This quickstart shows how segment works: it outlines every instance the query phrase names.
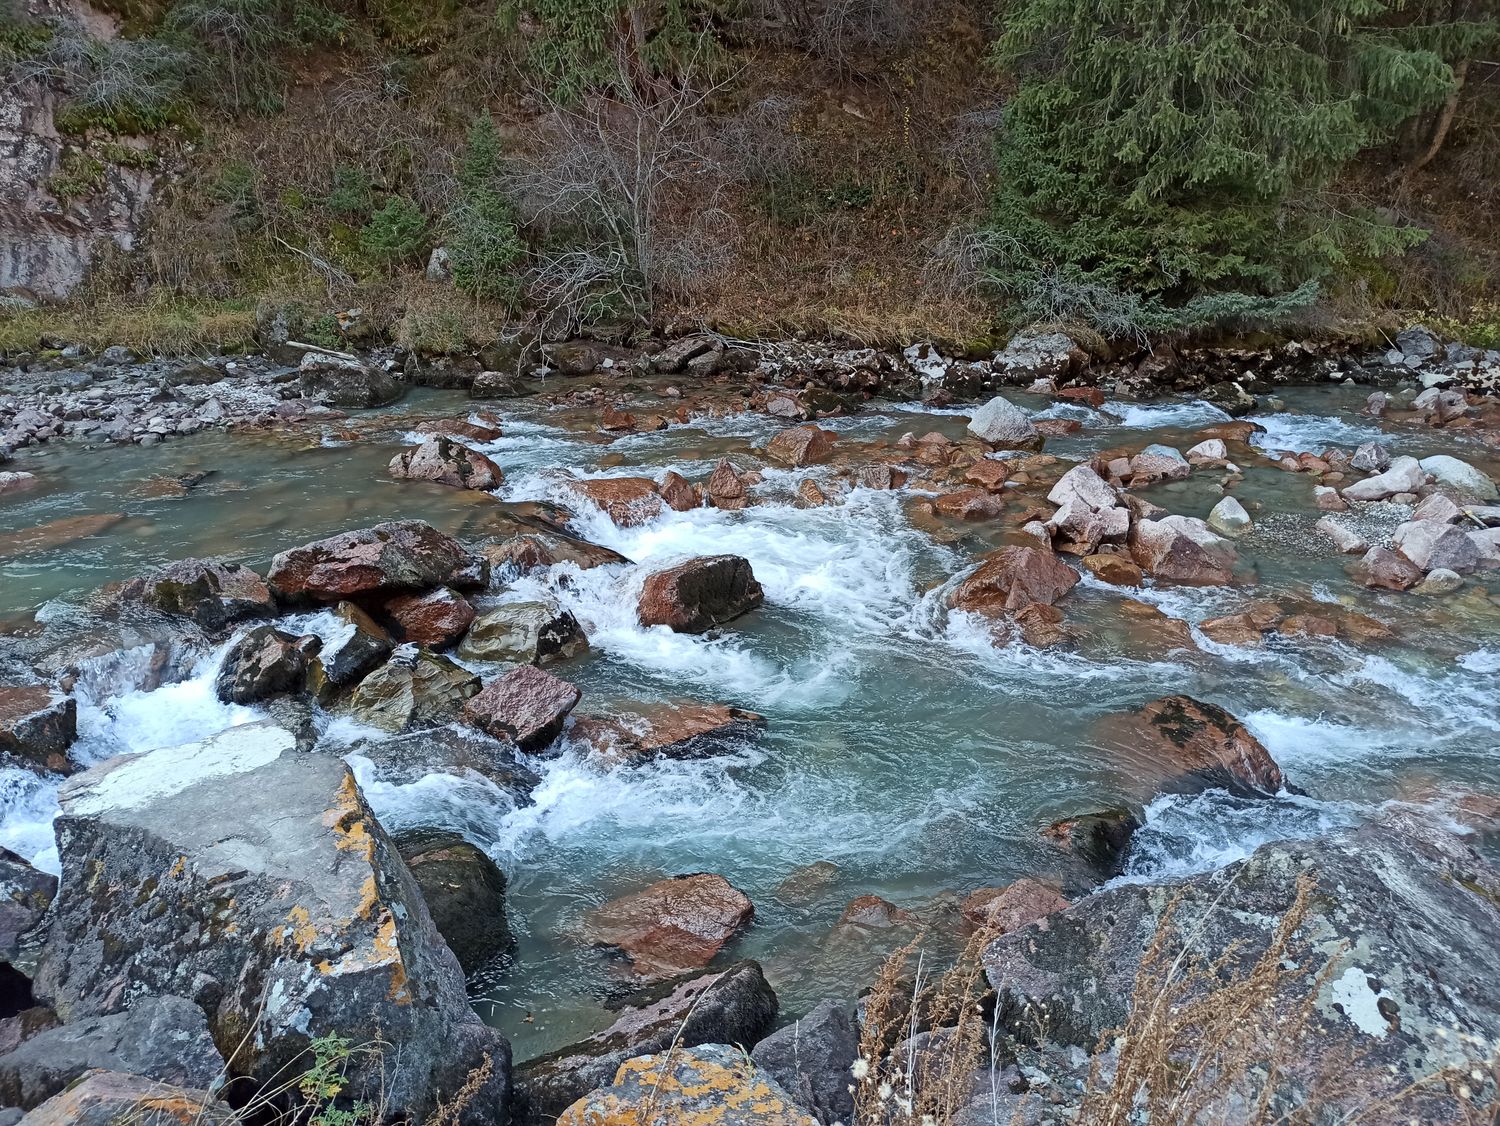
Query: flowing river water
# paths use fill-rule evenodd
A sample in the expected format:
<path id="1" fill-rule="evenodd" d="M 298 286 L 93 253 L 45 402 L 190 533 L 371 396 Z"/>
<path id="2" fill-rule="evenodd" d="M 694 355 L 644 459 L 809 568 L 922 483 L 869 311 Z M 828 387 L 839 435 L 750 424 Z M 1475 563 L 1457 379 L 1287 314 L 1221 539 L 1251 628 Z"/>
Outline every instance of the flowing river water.
<path id="1" fill-rule="evenodd" d="M 581 572 L 565 564 L 490 593 L 501 600 L 555 597 L 586 626 L 592 653 L 554 670 L 581 686 L 589 711 L 619 702 L 689 698 L 737 705 L 766 715 L 768 727 L 726 756 L 605 770 L 574 747 L 535 763 L 541 781 L 526 806 L 479 778 L 433 775 L 403 786 L 374 779 L 357 751 L 373 734 L 339 718 L 321 736 L 328 749 L 350 750 L 371 802 L 388 827 L 458 827 L 505 868 L 516 955 L 471 982 L 478 1010 L 513 1038 L 518 1059 L 565 1044 L 609 1023 L 610 967 L 576 935 L 587 908 L 668 874 L 721 872 L 756 902 L 756 922 L 732 953 L 760 959 L 791 1014 L 828 995 L 852 995 L 865 981 L 881 941 L 834 928 L 846 901 L 874 893 L 934 921 L 971 889 L 1036 874 L 1078 887 L 1081 876 L 1037 831 L 1058 818 L 1130 802 L 1147 810 L 1125 879 L 1202 870 L 1244 856 L 1259 843 L 1358 821 L 1384 801 L 1419 800 L 1451 783 L 1500 788 L 1500 608 L 1478 581 L 1446 599 L 1366 592 L 1344 577 L 1343 561 L 1317 533 L 1310 479 L 1264 463 L 1249 465 L 1235 495 L 1260 502 L 1256 530 L 1237 545 L 1259 579 L 1254 589 L 1155 586 L 1127 593 L 1086 578 L 1067 603 L 1086 640 L 1070 650 L 996 644 L 978 624 L 943 609 L 944 588 L 997 539 L 982 528 L 923 520 L 905 493 L 855 489 L 841 506 L 805 509 L 790 503 L 798 480 L 827 470 L 766 471 L 758 504 L 738 513 L 703 508 L 620 529 L 561 485 L 557 470 L 592 476 L 677 472 L 701 482 L 721 456 L 759 468 L 752 453 L 783 424 L 761 415 L 734 415 L 606 442 L 525 401 L 503 408 L 504 438 L 478 446 L 506 471 L 499 497 L 388 479 L 384 463 L 411 438 L 402 417 L 349 445 L 326 436 L 198 435 L 151 449 L 53 445 L 24 453 L 14 467 L 38 474 L 43 487 L 0 503 L 0 623 L 23 633 L 31 620 L 71 615 L 90 591 L 174 558 L 220 555 L 262 570 L 277 550 L 384 520 L 418 517 L 460 537 L 482 535 L 509 502 L 548 500 L 571 509 L 574 531 L 637 562 Z M 1180 691 L 1226 706 L 1262 740 L 1302 793 L 1252 802 L 1217 792 L 1162 798 L 1141 787 L 1098 734 L 1104 717 Z M 214 698 L 212 659 L 188 681 L 99 700 L 80 687 L 80 760 L 185 743 L 260 715 Z M 1325 639 L 1276 638 L 1255 651 L 1215 644 L 1195 631 L 1191 648 L 1163 640 L 1122 608 L 1125 593 L 1190 624 L 1268 596 L 1345 604 L 1391 625 L 1397 639 L 1358 647 Z M 747 557 L 765 590 L 766 607 L 713 636 L 687 636 L 637 625 L 634 598 L 652 565 L 726 551 Z M 1394 453 L 1452 452 L 1493 473 L 1489 450 L 1458 435 L 1389 425 L 1357 414 L 1364 391 L 1334 386 L 1287 390 L 1285 412 L 1259 416 L 1263 449 L 1320 451 L 1381 438 Z M 1026 406 L 1083 422 L 1080 433 L 1048 440 L 1047 453 L 1078 460 L 1103 448 L 1156 441 L 1187 448 L 1194 431 L 1225 417 L 1203 403 L 1109 404 L 1104 413 L 1017 396 Z M 58 780 L 0 768 L 0 844 L 55 868 L 50 825 Z M 905 431 L 963 433 L 964 413 L 871 403 L 861 414 L 824 423 L 848 439 L 892 441 Z M 1220 471 L 1202 470 L 1145 494 L 1171 511 L 1203 517 L 1219 495 Z M 18 533 L 49 521 L 97 514 L 123 517 L 85 539 L 53 546 Z M 458 395 L 430 392 L 409 397 L 403 415 L 454 416 L 470 409 Z M 780 887 L 799 868 L 825 860 L 837 868 L 808 895 Z M 182 496 L 161 478 L 213 471 Z"/>

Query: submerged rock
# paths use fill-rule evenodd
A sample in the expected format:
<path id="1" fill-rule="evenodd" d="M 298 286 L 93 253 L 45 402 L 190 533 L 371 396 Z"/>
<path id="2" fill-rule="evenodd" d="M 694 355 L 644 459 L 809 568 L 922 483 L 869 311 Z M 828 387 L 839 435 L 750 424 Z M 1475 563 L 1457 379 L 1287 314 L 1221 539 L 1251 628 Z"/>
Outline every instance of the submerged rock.
<path id="1" fill-rule="evenodd" d="M 663 880 L 592 910 L 586 918 L 586 934 L 595 944 L 618 948 L 626 956 L 635 975 L 644 980 L 657 980 L 704 967 L 754 919 L 754 908 L 749 898 L 718 874 L 696 873 Z"/>
<path id="2" fill-rule="evenodd" d="M 139 603 L 161 612 L 188 618 L 207 632 L 217 632 L 234 623 L 250 618 L 267 616 L 275 612 L 275 603 L 269 588 L 258 573 L 236 564 L 224 564 L 203 560 L 188 559 L 166 565 L 145 576 L 128 581 L 120 591 L 120 601 Z"/>
<path id="3" fill-rule="evenodd" d="M 74 699 L 45 684 L 0 684 L 0 752 L 32 769 L 66 773 L 76 768 L 66 753 L 77 737 L 77 704 Z"/>
<path id="4" fill-rule="evenodd" d="M 1371 547 L 1363 557 L 1349 568 L 1349 575 L 1366 587 L 1403 591 L 1409 589 L 1422 580 L 1422 570 L 1403 557 L 1383 547 Z"/>
<path id="5" fill-rule="evenodd" d="M 1057 844 L 1081 859 L 1103 877 L 1110 878 L 1123 871 L 1126 854 L 1132 836 L 1143 824 L 1133 812 L 1117 809 L 1082 815 L 1057 821 L 1041 831 L 1043 838 Z"/>
<path id="6" fill-rule="evenodd" d="M 621 1065 L 612 1086 L 598 1090 L 567 1108 L 557 1120 L 557 1126 L 669 1126 L 700 1122 L 714 1126 L 816 1126 L 816 1120 L 806 1114 L 776 1082 L 756 1069 L 739 1049 L 717 1044 L 634 1058 Z"/>
<path id="7" fill-rule="evenodd" d="M 388 471 L 391 476 L 400 479 L 427 481 L 452 487 L 486 491 L 498 488 L 503 482 L 503 472 L 491 459 L 446 436 L 439 436 L 398 454 L 389 462 Z"/>
<path id="8" fill-rule="evenodd" d="M 480 691 L 480 678 L 441 655 L 407 646 L 396 650 L 388 662 L 367 675 L 358 685 L 350 701 L 351 710 L 359 721 L 395 734 L 445 724 L 456 718 L 466 702 Z"/>
<path id="9" fill-rule="evenodd" d="M 1365 827 L 1307 841 L 1281 841 L 1262 846 L 1248 859 L 1213 872 L 1159 885 L 1129 884 L 1096 893 L 1040 923 L 994 941 L 984 952 L 985 971 L 999 998 L 998 1023 L 1029 1039 L 1037 1036 L 1092 1052 L 1106 1033 L 1124 1026 L 1146 951 L 1161 942 L 1169 960 L 1186 940 L 1205 960 L 1223 956 L 1227 964 L 1213 978 L 1244 973 L 1266 951 L 1303 878 L 1313 881 L 1304 916 L 1264 1000 L 1266 1019 L 1296 1012 L 1310 994 L 1309 1029 L 1291 1053 L 1280 1053 L 1283 1083 L 1306 1094 L 1309 1082 L 1335 1068 L 1339 1082 L 1319 1097 L 1323 1108 L 1345 1114 L 1376 1105 L 1398 1120 L 1465 1121 L 1459 1093 L 1452 1085 L 1425 1082 L 1447 1067 L 1465 1070 L 1489 1054 L 1500 1035 L 1500 997 L 1493 988 L 1492 968 L 1500 959 L 1500 903 L 1480 890 L 1500 883 L 1500 874 L 1458 839 L 1394 816 Z M 1189 998 L 1204 997 L 1204 977 L 1191 984 Z M 1300 1024 L 1277 1025 L 1287 1037 L 1301 1033 Z"/>
<path id="10" fill-rule="evenodd" d="M 481 589 L 489 582 L 488 561 L 467 551 L 462 544 L 420 520 L 385 523 L 331 537 L 276 555 L 268 576 L 269 585 L 285 598 L 337 602 L 351 597 L 428 590 L 445 585 L 461 591 Z"/>
<path id="11" fill-rule="evenodd" d="M 505 906 L 506 880 L 502 871 L 486 853 L 463 839 L 438 841 L 419 836 L 400 839 L 399 851 L 420 891 L 435 926 L 467 975 L 514 947 L 515 943 L 508 926 Z"/>
<path id="12" fill-rule="evenodd" d="M 681 978 L 659 985 L 629 1001 L 609 1027 L 583 1041 L 519 1065 L 515 1077 L 518 1126 L 538 1126 L 551 1121 L 576 1100 L 608 1084 L 627 1059 L 676 1047 L 679 1051 L 707 1044 L 754 1046 L 770 1030 L 778 1011 L 778 1000 L 756 962 L 744 960 L 720 972 Z"/>
<path id="13" fill-rule="evenodd" d="M 481 614 L 470 628 L 459 649 L 460 656 L 469 660 L 533 664 L 539 666 L 570 659 L 588 651 L 589 643 L 583 629 L 571 613 L 550 602 L 533 601 L 503 604 Z"/>
<path id="14" fill-rule="evenodd" d="M 225 1063 L 210 1035 L 203 1011 L 189 1000 L 173 996 L 140 998 L 125 1012 L 86 1018 L 36 1033 L 0 1059 L 0 1103 L 30 1110 L 57 1094 L 93 1068 L 123 1072 L 182 1087 L 212 1090 L 223 1083 Z"/>
<path id="15" fill-rule="evenodd" d="M 638 619 L 643 626 L 663 625 L 679 633 L 701 633 L 739 617 L 763 604 L 764 596 L 748 561 L 739 556 L 721 555 L 698 558 L 647 576 L 638 601 Z"/>
<path id="16" fill-rule="evenodd" d="M 694 758 L 720 753 L 726 743 L 741 739 L 766 724 L 765 718 L 759 714 L 726 705 L 683 703 L 638 706 L 619 715 L 575 717 L 571 731 L 572 739 L 587 743 L 606 760 L 635 763 L 655 758 Z"/>
<path id="17" fill-rule="evenodd" d="M 466 720 L 495 738 L 510 740 L 523 749 L 538 750 L 549 744 L 560 734 L 567 716 L 581 699 L 581 693 L 576 686 L 531 665 L 523 665 L 490 682 L 465 705 L 464 714 Z"/>
<path id="18" fill-rule="evenodd" d="M 375 1028 L 399 1053 L 353 1053 L 345 1066 L 347 1098 L 383 1101 L 391 1112 L 423 1119 L 488 1059 L 492 1071 L 464 1119 L 487 1122 L 508 1088 L 509 1047 L 469 1009 L 460 968 L 434 927 L 416 886 L 343 762 L 329 755 L 299 753 L 289 732 L 259 724 L 230 729 L 204 742 L 114 759 L 70 781 L 61 792 L 57 831 L 63 875 L 36 981 L 37 992 L 68 1022 L 115 1013 L 145 996 L 184 996 L 200 1007 L 232 1073 L 263 1082 L 286 1082 L 312 1065 L 311 1041 L 332 1033 L 364 1045 Z"/>

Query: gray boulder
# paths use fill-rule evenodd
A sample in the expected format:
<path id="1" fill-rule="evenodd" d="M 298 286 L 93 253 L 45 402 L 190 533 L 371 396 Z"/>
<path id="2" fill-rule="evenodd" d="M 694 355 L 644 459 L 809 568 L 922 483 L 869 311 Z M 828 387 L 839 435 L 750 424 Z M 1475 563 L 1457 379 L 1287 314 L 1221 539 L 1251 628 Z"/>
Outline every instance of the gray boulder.
<path id="1" fill-rule="evenodd" d="M 58 880 L 54 876 L 37 870 L 13 852 L 0 847 L 0 962 L 14 961 L 20 951 L 22 939 L 40 922 L 56 893 Z"/>
<path id="2" fill-rule="evenodd" d="M 405 385 L 396 373 L 367 365 L 352 355 L 321 351 L 308 351 L 302 356 L 299 366 L 299 382 L 304 395 L 334 407 L 367 408 L 389 405 L 400 399 L 405 391 Z"/>
<path id="3" fill-rule="evenodd" d="M 608 1028 L 579 1043 L 518 1065 L 515 1076 L 516 1115 L 518 1126 L 535 1126 L 550 1122 L 577 1099 L 611 1082 L 622 1063 L 634 1057 L 666 1050 L 675 1043 L 679 1050 L 707 1044 L 733 1044 L 750 1048 L 766 1035 L 774 1022 L 779 1002 L 756 961 L 743 961 L 723 971 L 668 981 L 630 1001 Z"/>
<path id="4" fill-rule="evenodd" d="M 227 652 L 214 681 L 216 693 L 225 702 L 247 705 L 281 694 L 301 691 L 305 686 L 308 669 L 308 647 L 302 640 L 267 624 L 247 631 Z"/>
<path id="5" fill-rule="evenodd" d="M 325 678 L 334 685 L 341 686 L 354 683 L 385 659 L 394 647 L 389 634 L 364 611 L 351 602 L 340 602 L 332 609 L 333 628 L 320 633 L 322 644 L 318 656 Z"/>
<path id="6" fill-rule="evenodd" d="M 356 719 L 394 734 L 447 724 L 481 688 L 481 679 L 442 655 L 404 645 L 394 651 L 389 661 L 366 676 L 354 691 L 350 705 Z"/>
<path id="7" fill-rule="evenodd" d="M 1500 490 L 1489 476 L 1467 462 L 1453 456 L 1440 454 L 1424 458 L 1420 462 L 1420 467 L 1437 481 L 1451 487 L 1466 498 L 1483 502 L 1490 502 L 1500 499 Z"/>
<path id="8" fill-rule="evenodd" d="M 825 999 L 801 1019 L 771 1034 L 754 1047 L 751 1056 L 759 1070 L 774 1079 L 799 1106 L 811 1113 L 825 1126 L 838 1122 L 847 1123 L 853 1121 L 854 1105 L 850 1090 L 851 1068 L 858 1053 L 859 1033 L 845 1003 Z"/>
<path id="9" fill-rule="evenodd" d="M 0 1103 L 32 1109 L 58 1093 L 89 1070 L 100 1069 L 125 1072 L 179 1086 L 213 1090 L 224 1081 L 224 1061 L 212 1039 L 203 1011 L 190 1001 L 175 996 L 143 997 L 125 1012 L 88 1018 L 39 1032 L 0 1059 Z"/>
<path id="10" fill-rule="evenodd" d="M 1291 1062 L 1285 1084 L 1307 1083 L 1321 1070 L 1336 1066 L 1361 1106 L 1373 1106 L 1446 1067 L 1466 1065 L 1500 1039 L 1500 995 L 1493 986 L 1493 967 L 1500 963 L 1500 902 L 1482 890 L 1500 883 L 1500 873 L 1458 838 L 1417 821 L 1394 815 L 1380 822 L 1315 840 L 1273 842 L 1228 868 L 1166 884 L 1121 886 L 1096 893 L 1064 911 L 994 941 L 983 954 L 986 975 L 998 993 L 998 1022 L 1016 1036 L 1093 1050 L 1104 1034 L 1125 1024 L 1143 959 L 1161 927 L 1167 928 L 1167 951 L 1178 950 L 1187 934 L 1205 959 L 1228 958 L 1225 973 L 1246 971 L 1265 952 L 1304 875 L 1316 882 L 1303 920 L 1280 963 L 1291 970 L 1271 1002 L 1288 1014 L 1312 992 L 1312 1020 L 1318 1032 Z M 1442 1122 L 1458 1117 L 1457 1093 L 1433 1084 L 1417 1118 Z"/>
<path id="11" fill-rule="evenodd" d="M 968 426 L 968 431 L 993 446 L 1009 449 L 1039 448 L 1043 440 L 1026 411 L 1011 403 L 1002 396 L 996 396 L 973 411 Z"/>
<path id="12" fill-rule="evenodd" d="M 571 613 L 547 602 L 520 602 L 503 604 L 481 614 L 470 628 L 459 649 L 460 656 L 472 660 L 543 665 L 571 658 L 587 651 L 588 641 L 583 629 Z"/>
<path id="13" fill-rule="evenodd" d="M 148 575 L 128 581 L 120 592 L 121 602 L 135 602 L 162 612 L 189 618 L 206 631 L 215 632 L 244 619 L 267 616 L 275 611 L 275 604 L 269 588 L 256 572 L 236 564 L 222 564 L 210 561 L 189 559 L 167 564 Z"/>
<path id="14" fill-rule="evenodd" d="M 422 1120 L 487 1060 L 491 1071 L 460 1121 L 502 1123 L 509 1073 L 509 1045 L 475 1016 L 466 999 L 462 970 L 434 927 L 418 888 L 343 762 L 331 756 L 298 753 L 293 735 L 260 723 L 232 729 L 203 742 L 110 760 L 64 785 L 56 827 L 63 874 L 36 979 L 36 992 L 67 1022 L 118 1013 L 151 996 L 182 995 L 201 1008 L 232 1074 L 260 1082 L 286 1082 L 310 1066 L 312 1040 L 335 1033 L 363 1046 L 377 1038 L 397 1050 L 353 1053 L 346 1064 L 347 1098 L 385 1102 L 392 1115 Z"/>

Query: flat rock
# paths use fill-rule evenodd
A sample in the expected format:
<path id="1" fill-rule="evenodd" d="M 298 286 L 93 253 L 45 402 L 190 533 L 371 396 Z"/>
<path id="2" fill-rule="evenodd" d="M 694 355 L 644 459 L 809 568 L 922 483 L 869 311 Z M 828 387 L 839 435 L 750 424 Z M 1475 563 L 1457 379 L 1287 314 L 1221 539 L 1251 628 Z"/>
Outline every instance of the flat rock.
<path id="1" fill-rule="evenodd" d="M 350 701 L 351 710 L 359 721 L 393 733 L 399 733 L 445 724 L 455 719 L 466 703 L 481 690 L 480 678 L 439 654 L 404 646 L 393 652 L 391 658 L 360 681 Z"/>
<path id="2" fill-rule="evenodd" d="M 1069 901 L 1056 889 L 1035 879 L 1025 877 L 1005 886 L 979 889 L 965 897 L 961 905 L 961 915 L 968 927 L 991 931 L 996 934 L 1010 933 L 1069 906 Z"/>
<path id="3" fill-rule="evenodd" d="M 1101 581 L 1116 586 L 1140 586 L 1144 580 L 1144 575 L 1140 567 L 1128 558 L 1117 554 L 1095 554 L 1086 556 L 1080 562 L 1084 569 Z"/>
<path id="4" fill-rule="evenodd" d="M 762 604 L 765 596 L 747 560 L 733 554 L 695 558 L 671 568 L 653 573 L 646 578 L 638 602 L 638 619 L 644 626 L 663 625 L 679 633 L 701 633 L 739 617 Z"/>
<path id="5" fill-rule="evenodd" d="M 398 1061 L 353 1053 L 345 1071 L 350 1099 L 381 1099 L 392 1112 L 423 1119 L 488 1057 L 493 1071 L 476 1101 L 484 1110 L 507 1094 L 509 1051 L 504 1039 L 481 1023 L 468 1005 L 461 969 L 433 925 L 419 891 L 343 762 L 329 755 L 300 753 L 290 732 L 256 723 L 232 729 L 203 742 L 114 759 L 72 779 L 61 791 L 57 834 L 63 874 L 36 980 L 37 993 L 67 1022 L 117 1013 L 144 996 L 184 996 L 204 1011 L 215 1043 L 229 1054 L 229 1071 L 260 1082 L 285 1081 L 310 1066 L 312 1040 L 333 1033 L 364 1044 L 374 1027 L 401 1049 Z"/>
<path id="6" fill-rule="evenodd" d="M 1417 459 L 1410 457 L 1399 457 L 1392 461 L 1387 470 L 1343 488 L 1342 494 L 1346 499 L 1365 502 L 1381 501 L 1402 493 L 1414 492 L 1426 482 L 1426 473 Z"/>
<path id="7" fill-rule="evenodd" d="M 729 743 L 738 742 L 766 725 L 765 718 L 756 713 L 725 705 L 687 702 L 637 706 L 610 716 L 575 716 L 570 733 L 573 740 L 586 743 L 607 761 L 631 764 L 657 758 L 699 758 L 721 753 Z"/>
<path id="8" fill-rule="evenodd" d="M 609 1027 L 580 1042 L 519 1065 L 516 1071 L 517 1126 L 534 1126 L 550 1122 L 576 1100 L 608 1084 L 626 1061 L 641 1055 L 665 1051 L 675 1044 L 680 1051 L 706 1044 L 753 1046 L 770 1030 L 778 1010 L 778 1000 L 756 962 L 744 960 L 723 971 L 683 977 L 660 984 L 630 1000 Z"/>
<path id="9" fill-rule="evenodd" d="M 562 730 L 566 718 L 582 697 L 577 687 L 534 666 L 523 665 L 492 681 L 468 702 L 464 709 L 464 718 L 494 738 L 510 740 L 523 749 L 537 750 L 551 743 Z"/>
<path id="10" fill-rule="evenodd" d="M 141 604 L 161 612 L 188 618 L 208 632 L 218 632 L 237 622 L 274 613 L 276 608 L 270 589 L 258 573 L 237 564 L 223 564 L 206 560 L 189 559 L 168 564 L 145 576 L 128 581 L 120 590 L 120 601 Z"/>
<path id="11" fill-rule="evenodd" d="M 637 978 L 656 980 L 704 967 L 754 919 L 754 908 L 748 897 L 718 874 L 696 873 L 659 881 L 637 892 L 623 896 L 589 912 L 584 929 L 592 942 L 622 950 Z"/>
<path id="12" fill-rule="evenodd" d="M 518 535 L 504 541 L 481 548 L 481 553 L 496 571 L 509 570 L 522 575 L 563 564 L 570 564 L 582 570 L 613 564 L 628 564 L 630 560 L 609 548 L 557 532 L 532 532 Z"/>
<path id="13" fill-rule="evenodd" d="M 419 446 L 405 450 L 393 457 L 388 466 L 389 475 L 399 479 L 426 481 L 452 487 L 487 491 L 501 487 L 504 478 L 500 467 L 487 457 L 446 436 L 439 436 L 425 441 Z"/>
<path id="14" fill-rule="evenodd" d="M 122 1122 L 135 1126 L 240 1126 L 240 1120 L 228 1105 L 217 1100 L 207 1091 L 181 1088 L 136 1075 L 102 1070 L 89 1073 L 79 1081 L 30 1112 L 22 1121 L 28 1126 L 119 1126 Z"/>
<path id="15" fill-rule="evenodd" d="M 975 487 L 964 487 L 942 494 L 932 499 L 932 508 L 938 515 L 968 522 L 973 522 L 996 519 L 1004 514 L 1004 503 L 1002 499 L 986 489 Z"/>
<path id="16" fill-rule="evenodd" d="M 446 586 L 462 591 L 481 589 L 488 583 L 489 562 L 469 552 L 459 542 L 419 520 L 386 523 L 324 539 L 275 556 L 268 577 L 269 585 L 284 598 L 336 602 L 352 597 L 420 591 Z"/>

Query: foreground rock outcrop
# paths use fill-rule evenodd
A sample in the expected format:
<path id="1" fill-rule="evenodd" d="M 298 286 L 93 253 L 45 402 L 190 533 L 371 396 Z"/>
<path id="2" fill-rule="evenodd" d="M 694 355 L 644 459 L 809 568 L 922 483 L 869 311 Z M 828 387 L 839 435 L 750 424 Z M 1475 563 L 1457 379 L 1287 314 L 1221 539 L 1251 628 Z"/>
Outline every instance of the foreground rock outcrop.
<path id="1" fill-rule="evenodd" d="M 292 734 L 263 724 L 232 729 L 201 743 L 114 759 L 75 778 L 63 789 L 57 831 L 63 874 L 36 980 L 36 992 L 68 1022 L 117 1013 L 149 996 L 180 996 L 199 1006 L 230 1073 L 262 1083 L 287 1080 L 309 1066 L 311 1040 L 333 1032 L 365 1045 L 376 1033 L 399 1051 L 353 1054 L 347 1072 L 351 1099 L 385 1099 L 392 1111 L 423 1118 L 487 1062 L 491 1073 L 464 1118 L 474 1123 L 503 1121 L 510 1050 L 469 1008 L 459 965 L 434 928 L 420 892 L 340 759 L 298 752 Z"/>

